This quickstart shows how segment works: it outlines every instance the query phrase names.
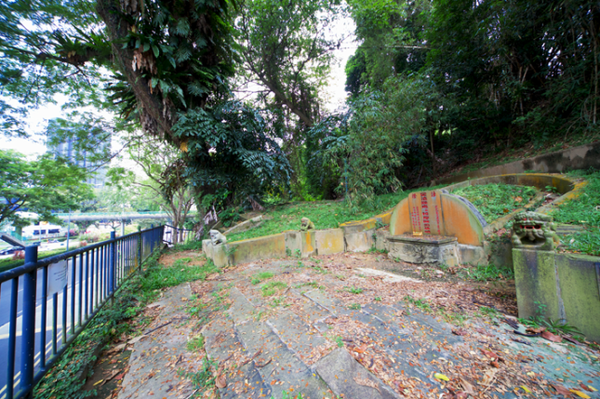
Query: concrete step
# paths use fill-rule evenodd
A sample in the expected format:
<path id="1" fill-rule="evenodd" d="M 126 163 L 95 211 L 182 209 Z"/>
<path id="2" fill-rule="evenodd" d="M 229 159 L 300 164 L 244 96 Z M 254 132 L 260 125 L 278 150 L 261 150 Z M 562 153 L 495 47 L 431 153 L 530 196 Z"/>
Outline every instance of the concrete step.
<path id="1" fill-rule="evenodd" d="M 330 397 L 331 394 L 326 384 L 315 375 L 302 360 L 275 332 L 272 327 L 265 322 L 241 315 L 242 310 L 251 311 L 250 302 L 238 289 L 232 288 L 230 296 L 234 302 L 229 315 L 234 321 L 238 339 L 240 340 L 249 355 L 253 357 L 255 365 L 263 380 L 271 389 L 271 395 L 276 398 L 281 398 L 285 391 L 288 394 L 301 393 L 304 399 Z M 285 329 L 278 323 L 269 323 L 273 326 L 277 325 L 283 330 L 282 337 L 286 337 L 293 345 L 298 345 L 300 341 L 295 341 L 297 334 L 302 328 L 294 321 L 297 331 L 293 328 Z M 299 347 L 310 347 L 310 341 L 307 339 L 302 341 Z M 293 315 L 289 314 L 287 320 L 293 320 Z M 319 342 L 317 338 L 314 342 Z"/>
<path id="2" fill-rule="evenodd" d="M 315 371 L 327 384 L 337 397 L 352 398 L 386 399 L 399 398 L 399 396 L 360 364 L 343 348 L 338 348 L 317 362 L 315 366 Z"/>
<path id="3" fill-rule="evenodd" d="M 242 365 L 236 364 L 233 356 L 242 352 L 247 354 L 242 344 L 239 340 L 232 321 L 227 318 L 220 318 L 214 320 L 203 328 L 202 333 L 205 339 L 205 349 L 209 358 L 219 364 L 215 367 L 222 367 L 226 378 L 227 386 L 219 389 L 220 398 L 225 399 L 232 399 L 241 397 L 257 399 L 271 396 L 271 390 L 270 386 L 265 384 L 253 360 Z"/>
<path id="4" fill-rule="evenodd" d="M 438 357 L 451 358 L 452 346 L 464 343 L 464 339 L 457 335 L 452 334 L 452 326 L 418 310 L 412 309 L 409 315 L 397 316 L 398 310 L 403 310 L 402 304 L 397 304 L 392 307 L 376 304 L 371 304 L 362 308 L 363 312 L 367 313 L 386 323 L 389 328 L 399 339 L 413 342 L 412 348 L 418 355 L 420 351 L 415 349 L 427 349 L 428 353 L 424 360 L 428 362 Z"/>
<path id="5" fill-rule="evenodd" d="M 342 303 L 335 299 L 329 297 L 325 293 L 318 289 L 314 289 L 304 293 L 303 295 L 309 299 L 322 308 L 325 309 L 333 315 L 336 316 L 346 313 L 346 308 Z"/>
<path id="6" fill-rule="evenodd" d="M 289 293 L 296 305 L 293 309 L 294 313 L 300 317 L 305 322 L 309 324 L 322 334 L 327 331 L 326 319 L 335 318 L 336 316 L 326 309 L 293 288 Z"/>
<path id="7" fill-rule="evenodd" d="M 303 322 L 303 320 L 295 314 L 289 311 L 285 311 L 277 314 L 272 318 L 266 321 L 266 323 L 280 339 L 297 357 L 307 364 L 314 364 L 314 358 L 318 356 L 317 349 L 329 346 L 327 340 L 322 336 L 320 332 Z"/>
<path id="8" fill-rule="evenodd" d="M 233 301 L 232 305 L 227 312 L 229 316 L 232 319 L 236 326 L 247 322 L 255 316 L 255 307 L 240 290 L 235 287 L 232 287 L 229 292 L 230 292 L 230 297 Z"/>

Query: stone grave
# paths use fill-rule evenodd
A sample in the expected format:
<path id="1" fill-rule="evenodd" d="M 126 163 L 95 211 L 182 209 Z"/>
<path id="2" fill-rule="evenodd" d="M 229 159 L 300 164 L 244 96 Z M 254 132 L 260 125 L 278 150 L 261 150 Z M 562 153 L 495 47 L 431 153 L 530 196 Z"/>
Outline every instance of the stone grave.
<path id="1" fill-rule="evenodd" d="M 484 236 L 483 229 L 485 221 L 477 209 L 467 199 L 439 190 L 412 193 L 398 204 L 394 210 L 390 223 L 390 236 L 387 238 L 390 258 L 413 263 L 444 264 L 452 266 L 462 263 L 466 260 L 477 259 L 484 254 L 483 248 Z"/>

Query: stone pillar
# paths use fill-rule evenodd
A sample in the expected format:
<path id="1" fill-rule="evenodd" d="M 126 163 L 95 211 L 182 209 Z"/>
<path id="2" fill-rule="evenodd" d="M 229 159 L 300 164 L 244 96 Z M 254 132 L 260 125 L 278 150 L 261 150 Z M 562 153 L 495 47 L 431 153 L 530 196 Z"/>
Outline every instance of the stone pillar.
<path id="1" fill-rule="evenodd" d="M 565 314 L 560 292 L 560 287 L 557 270 L 554 251 L 548 251 L 519 248 L 512 249 L 519 317 L 526 318 L 533 316 L 541 316 L 555 320 L 565 320 Z"/>

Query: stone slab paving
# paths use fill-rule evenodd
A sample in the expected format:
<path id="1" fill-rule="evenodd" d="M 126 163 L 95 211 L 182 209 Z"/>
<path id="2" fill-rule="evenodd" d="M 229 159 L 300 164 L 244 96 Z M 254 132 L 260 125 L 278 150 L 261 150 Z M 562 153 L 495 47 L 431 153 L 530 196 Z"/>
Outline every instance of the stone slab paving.
<path id="1" fill-rule="evenodd" d="M 256 399 L 271 396 L 271 389 L 269 385 L 266 385 L 256 366 L 254 359 L 250 359 L 248 363 L 235 365 L 238 367 L 233 367 L 225 372 L 225 377 L 228 384 L 224 387 L 219 389 L 219 394 L 222 399 L 236 398 L 240 397 Z M 221 365 L 227 363 L 234 353 L 244 352 L 245 348 L 238 338 L 233 322 L 227 318 L 216 318 L 202 329 L 202 333 L 205 338 L 205 349 L 210 359 Z"/>
<path id="2" fill-rule="evenodd" d="M 199 368 L 200 364 L 192 362 L 188 357 L 189 353 L 186 349 L 188 338 L 194 334 L 190 324 L 186 322 L 189 318 L 185 310 L 184 303 L 191 295 L 190 285 L 186 283 L 166 291 L 162 299 L 151 306 L 160 306 L 161 313 L 149 330 L 168 322 L 169 324 L 150 333 L 144 338 L 134 343 L 133 351 L 129 360 L 129 369 L 123 381 L 122 387 L 118 399 L 149 398 L 189 398 L 195 388 L 190 381 L 179 379 L 178 370 L 187 367 L 191 369 Z"/>
<path id="3" fill-rule="evenodd" d="M 256 358 L 263 366 L 259 370 L 265 384 L 271 385 L 272 395 L 276 398 L 281 398 L 284 392 L 301 392 L 304 398 L 322 398 L 330 395 L 327 385 L 320 380 L 280 338 L 266 322 L 258 321 L 250 323 L 246 323 L 236 326 L 240 339 L 243 343 L 248 353 L 259 354 Z"/>
<path id="4" fill-rule="evenodd" d="M 335 350 L 320 360 L 316 365 L 315 370 L 319 375 L 331 388 L 335 395 L 346 398 L 365 398 L 380 399 L 397 398 L 400 396 L 395 393 L 386 385 L 356 361 L 345 349 L 340 348 Z"/>
<path id="5" fill-rule="evenodd" d="M 562 397 L 549 385 L 553 382 L 573 389 L 582 383 L 600 389 L 600 365 L 597 351 L 567 343 L 556 344 L 540 338 L 528 338 L 515 334 L 502 315 L 497 318 L 471 317 L 457 325 L 449 324 L 439 312 L 429 312 L 426 306 L 411 299 L 382 302 L 368 299 L 381 294 L 365 285 L 366 295 L 349 293 L 347 287 L 359 285 L 360 281 L 333 274 L 311 273 L 305 268 L 288 267 L 289 262 L 257 264 L 230 275 L 228 284 L 219 286 L 227 296 L 230 305 L 225 313 L 220 313 L 204 326 L 205 349 L 216 376 L 222 375 L 227 383 L 218 390 L 221 398 L 292 398 L 299 394 L 304 398 L 434 398 L 441 399 L 543 397 Z M 121 397 L 185 397 L 184 393 L 194 392 L 190 386 L 175 393 L 157 390 L 168 387 L 167 379 L 146 379 L 143 374 L 158 369 L 167 371 L 159 365 L 185 353 L 185 333 L 194 334 L 188 327 L 175 327 L 162 330 L 172 336 L 138 341 Z M 250 285 L 250 279 L 263 267 L 276 275 L 271 280 L 286 282 L 287 288 L 270 297 L 263 297 L 259 285 Z M 174 317 L 181 313 L 176 300 L 189 294 L 184 287 L 178 287 L 165 295 L 165 315 Z M 600 399 L 598 392 L 584 391 L 590 398 Z M 396 290 L 405 282 L 390 282 Z M 152 388 L 153 380 L 165 386 Z M 154 389 L 155 395 L 149 396 L 149 389 Z"/>

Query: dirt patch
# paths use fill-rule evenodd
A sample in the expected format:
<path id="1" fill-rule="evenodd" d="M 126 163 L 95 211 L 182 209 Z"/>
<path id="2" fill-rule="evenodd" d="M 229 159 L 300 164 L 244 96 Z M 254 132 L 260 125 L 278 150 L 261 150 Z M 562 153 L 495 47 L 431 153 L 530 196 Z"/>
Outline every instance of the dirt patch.
<path id="1" fill-rule="evenodd" d="M 364 289 L 366 293 L 373 293 L 364 303 L 376 297 L 388 297 L 392 302 L 402 299 L 407 295 L 416 298 L 439 299 L 435 302 L 458 309 L 467 309 L 476 310 L 482 306 L 487 307 L 509 315 L 516 316 L 517 312 L 516 293 L 514 280 L 502 279 L 490 281 L 478 281 L 466 280 L 462 277 L 469 274 L 470 266 L 444 270 L 432 266 L 418 265 L 390 260 L 385 254 L 345 254 L 325 256 L 306 263 L 312 267 L 319 267 L 333 274 L 340 280 L 350 286 L 355 285 L 360 289 Z M 417 283 L 409 281 L 398 283 L 387 283 L 383 277 L 375 276 L 368 276 L 357 268 L 365 268 L 378 270 L 419 280 L 424 283 Z M 346 291 L 335 295 L 343 299 L 356 298 L 356 295 Z M 320 261 L 319 265 L 314 261 Z"/>
<path id="2" fill-rule="evenodd" d="M 170 267 L 179 259 L 189 259 L 189 262 L 185 262 L 189 265 L 197 266 L 201 266 L 205 264 L 206 260 L 202 255 L 202 251 L 193 250 L 188 251 L 178 252 L 169 252 L 161 256 L 159 260 L 160 263 L 165 266 Z"/>
<path id="3" fill-rule="evenodd" d="M 347 307 L 357 307 L 366 305 L 374 301 L 390 305 L 403 300 L 421 301 L 423 307 L 450 313 L 458 312 L 471 315 L 494 311 L 515 317 L 518 313 L 514 280 L 477 281 L 465 280 L 456 274 L 430 267 L 393 261 L 381 254 L 344 254 L 314 257 L 300 260 L 289 258 L 289 263 L 285 260 L 282 267 L 288 270 L 271 279 L 286 283 L 288 287 L 303 291 L 319 288 L 331 296 L 340 299 Z M 412 280 L 397 282 L 391 282 L 384 277 L 369 275 L 360 270 L 365 268 L 379 270 L 411 278 Z M 250 274 L 244 284 L 235 284 L 247 296 L 260 296 L 257 287 L 249 284 L 253 274 Z M 288 297 L 282 296 L 280 304 L 287 306 L 293 306 Z M 252 264 L 259 269 L 273 261 L 259 261 Z M 239 265 L 239 271 L 243 271 L 248 265 Z M 277 302 L 278 294 L 268 300 Z"/>

